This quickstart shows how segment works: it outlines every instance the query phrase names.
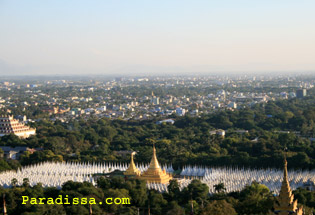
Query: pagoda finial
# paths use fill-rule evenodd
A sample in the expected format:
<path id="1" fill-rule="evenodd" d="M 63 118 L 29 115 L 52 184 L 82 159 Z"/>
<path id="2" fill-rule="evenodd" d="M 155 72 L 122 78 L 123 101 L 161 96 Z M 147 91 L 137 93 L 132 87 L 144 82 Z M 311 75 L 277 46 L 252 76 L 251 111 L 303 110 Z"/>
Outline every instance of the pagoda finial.
<path id="1" fill-rule="evenodd" d="M 3 215 L 7 215 L 7 211 L 5 199 L 5 194 L 3 194 Z"/>
<path id="2" fill-rule="evenodd" d="M 150 164 L 149 168 L 154 169 L 160 169 L 160 168 L 156 155 L 155 143 L 153 143 L 153 154 Z"/>
<path id="3" fill-rule="evenodd" d="M 131 155 L 131 164 L 135 165 L 134 162 L 134 156 L 135 152 L 132 152 Z"/>
<path id="4" fill-rule="evenodd" d="M 284 170 L 283 175 L 284 173 L 283 177 L 283 181 L 288 181 L 288 177 L 287 166 L 287 161 L 285 156 L 284 161 Z"/>
<path id="5" fill-rule="evenodd" d="M 288 185 L 288 179 L 287 164 L 287 158 L 286 160 L 287 156 L 287 150 L 288 150 L 286 146 L 284 149 L 284 163 L 283 178 L 283 183 L 286 182 L 287 182 Z"/>

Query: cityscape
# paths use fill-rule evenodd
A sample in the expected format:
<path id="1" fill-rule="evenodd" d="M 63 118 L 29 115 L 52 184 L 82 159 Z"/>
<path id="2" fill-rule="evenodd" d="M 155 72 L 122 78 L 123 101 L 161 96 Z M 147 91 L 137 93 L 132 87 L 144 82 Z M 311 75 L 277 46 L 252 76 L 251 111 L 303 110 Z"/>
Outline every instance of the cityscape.
<path id="1" fill-rule="evenodd" d="M 0 0 L 0 213 L 5 215 L 315 215 L 315 12 L 315 1 L 309 0 L 222 1 L 180 0 L 164 1 L 70 0 L 66 1 Z"/>
<path id="2" fill-rule="evenodd" d="M 299 206 L 291 191 L 308 192 L 312 193 L 315 188 L 315 175 L 312 158 L 315 130 L 313 124 L 314 87 L 315 77 L 310 75 L 268 76 L 259 75 L 229 76 L 215 76 L 111 77 L 91 77 L 87 79 L 73 76 L 65 78 L 51 77 L 28 80 L 11 77 L 1 83 L 1 116 L 0 121 L 2 162 L 1 186 L 5 189 L 17 189 L 14 187 L 28 187 L 33 190 L 39 183 L 45 189 L 63 190 L 66 183 L 73 187 L 77 183 L 89 183 L 93 186 L 98 187 L 107 180 L 111 183 L 129 183 L 128 181 L 143 181 L 141 189 L 150 190 L 168 199 L 172 188 L 179 190 L 175 192 L 197 192 L 196 197 L 215 203 L 210 210 L 218 211 L 222 204 L 228 205 L 233 213 L 267 214 L 274 210 L 290 210 L 300 214 L 313 210 L 307 205 Z M 254 207 L 235 210 L 227 198 L 234 193 L 243 193 L 247 189 L 265 189 L 263 194 L 254 194 L 260 196 L 269 193 L 267 198 L 252 199 L 248 203 L 266 201 L 267 206 L 262 209 Z M 165 209 L 149 209 L 137 203 L 137 208 L 124 205 L 115 209 L 110 207 L 106 209 L 90 204 L 86 206 L 89 214 L 93 214 L 93 208 L 100 214 L 126 214 L 147 213 L 158 214 Z M 208 207 L 201 208 L 200 202 L 196 200 L 188 200 L 188 205 L 183 208 L 176 206 L 167 213 L 183 213 L 207 214 Z M 283 173 L 283 158 L 289 161 L 289 172 L 286 165 Z M 153 145 L 153 158 L 149 160 Z M 304 194 L 297 193 L 298 197 Z M 300 147 L 296 153 L 296 147 Z"/>
<path id="3" fill-rule="evenodd" d="M 21 117 L 27 116 L 24 121 L 33 121 L 44 116 L 52 120 L 59 120 L 64 122 L 81 117 L 89 117 L 93 115 L 97 118 L 105 117 L 112 119 L 136 120 L 147 119 L 158 116 L 165 117 L 174 114 L 180 116 L 187 114 L 194 116 L 198 116 L 220 110 L 233 110 L 252 106 L 256 104 L 285 99 L 306 97 L 308 90 L 314 87 L 314 79 L 301 76 L 244 76 L 234 77 L 225 76 L 195 77 L 150 77 L 132 78 L 119 77 L 101 81 L 93 79 L 89 80 L 47 80 L 26 82 L 19 80 L 15 82 L 4 81 L 0 86 L 2 96 L 0 106 L 5 113 Z M 28 114 L 22 116 L 18 110 Z"/>

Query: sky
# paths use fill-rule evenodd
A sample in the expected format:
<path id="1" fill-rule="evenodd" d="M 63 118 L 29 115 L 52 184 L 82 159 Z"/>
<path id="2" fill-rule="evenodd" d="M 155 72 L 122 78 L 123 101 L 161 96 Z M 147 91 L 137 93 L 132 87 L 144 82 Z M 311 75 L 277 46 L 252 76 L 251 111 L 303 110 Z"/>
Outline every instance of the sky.
<path id="1" fill-rule="evenodd" d="M 39 75 L 138 74 L 154 75 L 159 74 L 230 73 L 281 72 L 296 72 L 315 71 L 315 0 L 160 0 L 55 0 L 51 1 L 35 0 L 0 0 L 0 75 Z"/>

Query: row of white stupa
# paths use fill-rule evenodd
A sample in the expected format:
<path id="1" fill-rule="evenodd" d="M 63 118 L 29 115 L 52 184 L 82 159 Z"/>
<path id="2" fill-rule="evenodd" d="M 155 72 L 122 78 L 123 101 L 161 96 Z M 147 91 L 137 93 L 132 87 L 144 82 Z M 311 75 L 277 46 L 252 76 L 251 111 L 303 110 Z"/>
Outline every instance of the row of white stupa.
<path id="1" fill-rule="evenodd" d="M 45 162 L 25 167 L 23 167 L 17 171 L 7 171 L 0 173 L 0 185 L 6 188 L 12 186 L 12 180 L 14 177 L 18 181 L 17 185 L 22 185 L 24 178 L 28 178 L 31 186 L 42 183 L 44 187 L 54 187 L 61 188 L 64 182 L 71 180 L 77 182 L 88 181 L 95 185 L 97 185 L 91 174 L 102 173 L 109 173 L 115 170 L 125 171 L 128 167 L 128 164 L 110 163 L 64 163 Z M 192 179 L 197 178 L 209 186 L 209 193 L 215 193 L 214 185 L 221 183 L 224 183 L 227 192 L 238 191 L 242 190 L 245 186 L 250 184 L 254 181 L 265 185 L 277 195 L 281 186 L 283 174 L 283 170 L 273 169 L 256 169 L 234 168 L 227 167 L 225 168 L 213 168 L 192 166 L 185 166 L 180 175 L 185 178 L 180 183 L 181 189 L 189 185 Z M 315 170 L 307 171 L 297 170 L 299 171 L 289 171 L 288 174 L 290 185 L 293 190 L 306 184 L 314 185 L 315 181 Z M 161 193 L 167 191 L 167 184 L 159 184 L 154 183 L 150 184 L 147 184 L 148 188 L 159 190 Z M 171 173 L 174 171 L 171 165 L 165 165 L 161 167 Z M 148 165 L 141 164 L 136 166 L 143 172 L 148 168 Z"/>

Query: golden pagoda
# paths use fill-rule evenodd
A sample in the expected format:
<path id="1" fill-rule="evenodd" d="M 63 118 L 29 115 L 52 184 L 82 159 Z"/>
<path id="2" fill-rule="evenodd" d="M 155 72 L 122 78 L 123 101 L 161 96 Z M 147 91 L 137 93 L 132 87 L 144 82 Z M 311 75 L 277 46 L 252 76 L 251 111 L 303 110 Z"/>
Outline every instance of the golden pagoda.
<path id="1" fill-rule="evenodd" d="M 130 164 L 128 168 L 124 173 L 125 176 L 134 177 L 139 177 L 141 175 L 141 171 L 137 168 L 134 162 L 134 160 L 133 155 L 134 157 L 135 152 L 132 152 L 131 155 L 131 160 Z"/>
<path id="2" fill-rule="evenodd" d="M 294 201 L 294 196 L 290 187 L 288 179 L 287 166 L 287 162 L 285 158 L 284 163 L 284 175 L 279 196 L 277 197 L 276 202 L 274 205 L 274 212 L 270 214 L 285 215 L 303 215 L 303 208 L 298 208 L 297 204 L 297 200 Z"/>
<path id="3" fill-rule="evenodd" d="M 167 184 L 172 178 L 171 174 L 166 173 L 166 171 L 161 169 L 156 156 L 156 150 L 154 145 L 153 148 L 153 154 L 149 167 L 139 178 L 140 179 L 144 180 L 148 183 L 158 183 Z"/>

